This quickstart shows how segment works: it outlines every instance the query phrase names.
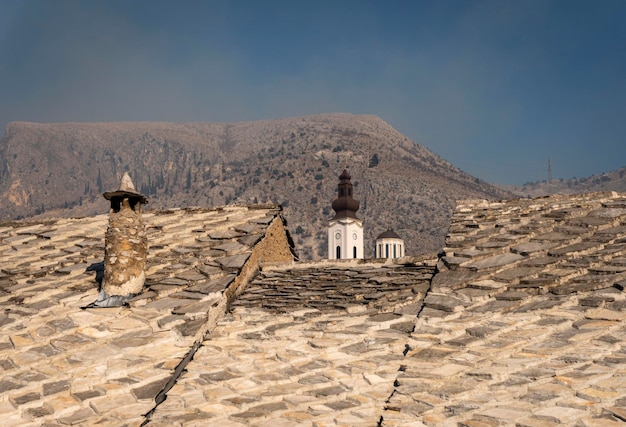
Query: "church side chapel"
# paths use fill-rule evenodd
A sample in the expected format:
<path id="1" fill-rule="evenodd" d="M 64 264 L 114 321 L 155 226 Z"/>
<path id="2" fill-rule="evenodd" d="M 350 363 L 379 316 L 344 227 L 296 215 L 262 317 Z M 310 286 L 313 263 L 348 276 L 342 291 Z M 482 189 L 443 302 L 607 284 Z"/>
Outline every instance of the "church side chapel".
<path id="1" fill-rule="evenodd" d="M 386 259 L 400 258 L 405 256 L 405 247 L 404 240 L 391 228 L 377 236 L 374 247 L 374 258 L 388 258 Z"/>

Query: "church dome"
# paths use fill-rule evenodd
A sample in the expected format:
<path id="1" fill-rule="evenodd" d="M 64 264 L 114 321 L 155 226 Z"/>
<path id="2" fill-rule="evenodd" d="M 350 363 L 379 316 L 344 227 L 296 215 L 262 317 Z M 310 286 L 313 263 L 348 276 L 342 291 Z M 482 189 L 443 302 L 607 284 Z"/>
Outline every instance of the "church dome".
<path id="1" fill-rule="evenodd" d="M 379 236 L 375 239 L 377 240 L 386 238 L 391 239 L 398 239 L 402 240 L 402 239 L 398 234 L 393 231 L 393 229 L 388 229 L 388 230 L 378 235 Z"/>
<path id="2" fill-rule="evenodd" d="M 343 197 L 335 199 L 332 203 L 332 208 L 336 213 L 336 217 L 341 217 L 340 213 L 345 213 L 344 217 L 345 216 L 352 217 L 356 217 L 355 212 L 360 208 L 360 202 L 352 198 Z"/>

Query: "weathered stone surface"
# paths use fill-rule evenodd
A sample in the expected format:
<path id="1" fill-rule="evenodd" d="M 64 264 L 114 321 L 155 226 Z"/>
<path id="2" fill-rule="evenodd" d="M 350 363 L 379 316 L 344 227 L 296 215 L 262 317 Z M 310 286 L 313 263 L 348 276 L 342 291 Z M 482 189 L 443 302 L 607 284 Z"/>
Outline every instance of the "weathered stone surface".
<path id="1" fill-rule="evenodd" d="M 104 277 L 102 286 L 107 296 L 132 296 L 142 292 L 145 280 L 145 267 L 148 245 L 145 229 L 140 211 L 136 211 L 127 206 L 116 212 L 110 212 L 109 223 L 105 238 L 104 269 Z"/>
<path id="2" fill-rule="evenodd" d="M 612 240 L 600 235 L 610 222 L 586 218 L 587 211 L 601 212 L 602 199 L 621 197 L 613 193 L 523 201 L 470 203 L 457 207 L 456 220 L 473 226 L 454 229 L 452 251 L 465 257 L 450 270 L 435 274 L 433 291 L 427 295 L 412 336 L 418 349 L 407 352 L 392 396 L 382 418 L 391 424 L 399 420 L 436 425 L 501 425 L 537 426 L 566 425 L 603 425 L 588 423 L 606 411 L 601 402 L 612 402 L 623 386 L 619 386 L 612 367 L 623 359 L 614 349 L 600 342 L 617 343 L 609 331 L 623 330 L 622 301 L 626 296 L 619 287 L 620 278 L 612 275 L 621 273 L 619 258 L 623 249 L 612 250 L 605 245 Z M 400 397 L 419 394 L 446 396 L 446 406 L 436 404 L 423 413 L 415 409 L 416 400 L 405 401 Z M 472 302 L 456 312 L 443 304 L 456 298 Z M 487 218 L 492 214 L 499 219 L 499 228 L 493 228 Z M 600 388 L 596 382 L 608 377 L 613 381 Z M 527 225 L 523 226 L 508 218 L 523 218 Z M 572 218 L 584 218 L 579 222 L 562 223 Z M 624 230 L 612 228 L 617 239 Z M 626 223 L 622 213 L 615 213 L 622 223 Z M 508 252 L 520 255 L 523 259 L 509 256 Z M 430 335 L 424 332 L 430 329 L 437 331 Z M 443 286 L 448 279 L 454 286 Z M 429 307 L 429 300 L 440 304 Z M 469 389 L 481 392 L 466 393 Z"/>
<path id="3" fill-rule="evenodd" d="M 446 270 L 439 273 L 433 277 L 432 283 L 433 289 L 438 289 L 436 288 L 443 287 L 456 288 L 469 282 L 472 282 L 480 279 L 481 276 L 472 271 L 463 270 L 459 271 L 451 270 Z"/>
<path id="4" fill-rule="evenodd" d="M 460 299 L 450 295 L 435 294 L 431 293 L 426 296 L 424 302 L 425 306 L 433 309 L 440 310 L 447 312 L 453 312 L 462 310 L 462 309 L 470 304 Z"/>
<path id="5" fill-rule="evenodd" d="M 140 400 L 145 399 L 154 399 L 160 391 L 164 389 L 165 384 L 169 378 L 162 378 L 164 379 L 157 380 L 140 387 L 132 389 L 132 393 L 136 398 Z"/>
<path id="6" fill-rule="evenodd" d="M 78 425 L 83 424 L 94 417 L 95 415 L 94 411 L 90 408 L 83 408 L 78 410 L 67 416 L 64 416 L 58 419 L 59 423 L 63 425 Z"/>
<path id="7" fill-rule="evenodd" d="M 99 397 L 105 394 L 105 390 L 99 387 L 94 389 L 85 391 L 72 393 L 72 396 L 77 399 L 77 400 L 82 401 L 88 400 L 97 397 Z"/>
<path id="8" fill-rule="evenodd" d="M 27 420 L 34 420 L 48 416 L 54 414 L 54 408 L 50 405 L 46 403 L 38 407 L 32 408 L 27 409 L 25 414 Z"/>
<path id="9" fill-rule="evenodd" d="M 14 404 L 18 406 L 30 402 L 39 400 L 41 398 L 41 394 L 36 392 L 31 392 L 26 394 L 10 398 L 12 399 L 11 400 Z"/>
<path id="10" fill-rule="evenodd" d="M 529 242 L 516 245 L 511 247 L 511 251 L 524 256 L 535 255 L 538 253 L 545 253 L 559 244 L 557 243 L 533 242 Z"/>
<path id="11" fill-rule="evenodd" d="M 225 256 L 227 257 L 218 258 L 217 261 L 223 268 L 232 269 L 238 269 L 242 268 L 244 264 L 247 260 L 250 254 L 237 254 L 239 255 Z"/>
<path id="12" fill-rule="evenodd" d="M 429 283 L 433 271 L 432 267 L 421 269 L 412 264 L 390 268 L 370 265 L 339 269 L 333 264 L 336 274 L 330 274 L 328 269 L 315 262 L 312 266 L 264 271 L 252 282 L 234 304 L 232 315 L 222 321 L 214 336 L 206 340 L 193 362 L 198 364 L 196 371 L 190 369 L 173 389 L 190 390 L 208 382 L 206 367 L 218 363 L 226 369 L 212 373 L 214 382 L 255 399 L 227 398 L 241 407 L 226 409 L 215 415 L 215 423 L 227 425 L 235 420 L 255 420 L 267 416 L 272 423 L 293 425 L 293 419 L 323 422 L 328 414 L 333 414 L 333 419 L 353 420 L 356 407 L 360 411 L 357 419 L 369 421 L 365 425 L 376 424 L 380 417 L 381 403 L 390 393 L 405 350 L 405 342 L 415 323 L 415 312 L 405 314 L 391 308 L 412 302 L 419 305 L 423 296 L 411 292 L 417 283 Z M 175 409 L 166 402 L 162 406 L 163 414 Z M 278 398 L 287 405 L 277 404 Z M 154 415 L 159 418 L 161 407 Z M 361 304 L 362 310 L 354 309 Z"/>
<path id="13" fill-rule="evenodd" d="M 34 230 L 49 237 L 25 240 L 17 254 L 4 239 L 29 237 L 13 225 L 0 232 L 2 328 L 0 368 L 4 373 L 0 386 L 8 398 L 0 402 L 0 410 L 12 424 L 73 424 L 96 425 L 142 424 L 166 384 L 173 385 L 150 416 L 153 425 L 209 423 L 217 425 L 507 425 L 532 426 L 569 425 L 611 425 L 622 420 L 625 390 L 623 380 L 626 298 L 625 292 L 626 217 L 617 205 L 626 205 L 626 198 L 613 192 L 497 202 L 473 201 L 460 203 L 455 212 L 444 260 L 405 260 L 401 264 L 321 262 L 265 268 L 242 289 L 238 274 L 248 270 L 245 262 L 257 262 L 256 246 L 243 250 L 249 240 L 263 246 L 269 237 L 262 232 L 274 222 L 265 212 L 230 207 L 228 212 L 175 210 L 146 216 L 151 243 L 146 270 L 149 293 L 122 309 L 79 310 L 96 295 L 95 283 L 74 266 L 101 259 L 102 235 L 106 218 L 69 220 Z M 237 298 L 230 311 L 221 321 L 219 315 L 228 309 L 225 298 Z"/>
<path id="14" fill-rule="evenodd" d="M 229 228 L 227 229 L 219 229 L 214 231 L 210 231 L 206 234 L 212 239 L 221 240 L 231 239 L 244 236 L 246 234 L 242 231 L 238 231 L 233 228 Z"/>
<path id="15" fill-rule="evenodd" d="M 166 213 L 148 213 L 144 215 L 151 246 L 146 263 L 146 284 L 154 288 L 131 301 L 126 308 L 79 309 L 97 299 L 97 284 L 90 274 L 82 274 L 86 267 L 102 260 L 107 216 L 66 220 L 51 220 L 56 227 L 47 229 L 45 239 L 35 238 L 34 243 L 12 253 L 7 250 L 7 242 L 0 234 L 0 251 L 2 258 L 0 281 L 0 305 L 3 309 L 0 319 L 0 368 L 5 374 L 0 383 L 0 393 L 7 397 L 0 407 L 6 425 L 140 425 L 146 413 L 155 406 L 155 399 L 169 381 L 180 373 L 176 369 L 193 347 L 197 332 L 208 330 L 228 308 L 225 295 L 218 310 L 200 318 L 193 309 L 189 314 L 173 315 L 172 310 L 182 306 L 188 307 L 207 297 L 222 297 L 222 292 L 241 272 L 241 268 L 224 268 L 213 258 L 206 258 L 206 247 L 195 239 L 209 239 L 210 218 L 215 219 L 215 210 L 174 210 Z M 278 208 L 252 210 L 228 207 L 228 219 L 219 225 L 243 226 L 256 218 L 277 218 Z M 18 222 L 7 228 L 8 238 L 19 236 L 23 228 Z M 217 244 L 227 245 L 223 249 L 238 250 L 243 244 L 222 239 Z M 256 224 L 253 229 L 259 236 L 264 237 L 266 225 Z M 200 286 L 206 293 L 190 290 L 190 286 Z M 237 231 L 236 237 L 245 237 L 245 231 Z M 225 250 L 216 250 L 217 255 L 224 256 Z M 240 279 L 243 284 L 250 280 L 250 276 Z M 213 303 L 206 299 L 205 303 L 213 309 Z"/>
<path id="16" fill-rule="evenodd" d="M 524 256 L 514 253 L 505 253 L 496 255 L 480 260 L 467 263 L 464 264 L 465 267 L 476 270 L 494 268 L 501 267 L 506 265 L 513 264 L 518 261 L 524 259 Z"/>
<path id="17" fill-rule="evenodd" d="M 48 383 L 43 384 L 43 395 L 45 396 L 69 390 L 70 386 L 70 380 L 63 380 L 65 381 L 60 381 Z"/>
<path id="18" fill-rule="evenodd" d="M 242 244 L 237 241 L 228 241 L 230 242 L 219 244 L 221 245 L 214 246 L 213 249 L 217 249 L 218 250 L 223 251 L 228 254 L 234 254 L 248 249 L 248 246 Z"/>
<path id="19" fill-rule="evenodd" d="M 210 294 L 216 292 L 221 292 L 236 279 L 236 274 L 226 274 L 219 278 L 217 278 L 206 283 L 190 286 L 187 290 L 194 292 L 199 292 L 203 294 Z"/>

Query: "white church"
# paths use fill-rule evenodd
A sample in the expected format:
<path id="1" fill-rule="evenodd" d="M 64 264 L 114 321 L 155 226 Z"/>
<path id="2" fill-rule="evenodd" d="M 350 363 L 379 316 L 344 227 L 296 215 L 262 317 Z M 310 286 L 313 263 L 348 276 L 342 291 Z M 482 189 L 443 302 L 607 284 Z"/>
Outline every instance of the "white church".
<path id="1" fill-rule="evenodd" d="M 339 182 L 337 192 L 337 197 L 332 203 L 332 207 L 335 212 L 334 217 L 329 221 L 328 236 L 328 249 L 329 259 L 362 259 L 364 256 L 364 249 L 363 226 L 362 221 L 356 216 L 356 212 L 361 204 L 353 198 L 353 187 L 350 174 L 345 168 L 339 178 Z"/>
<path id="2" fill-rule="evenodd" d="M 353 186 L 351 182 L 351 176 L 345 168 L 339 178 L 339 183 L 337 189 L 337 197 L 332 203 L 332 208 L 335 212 L 334 217 L 329 221 L 328 236 L 328 256 L 329 260 L 348 259 L 364 259 L 364 242 L 363 223 L 356 215 L 360 205 L 359 201 L 353 198 Z M 388 230 L 377 237 L 374 249 L 374 258 L 396 258 L 404 256 L 404 242 L 393 230 Z"/>

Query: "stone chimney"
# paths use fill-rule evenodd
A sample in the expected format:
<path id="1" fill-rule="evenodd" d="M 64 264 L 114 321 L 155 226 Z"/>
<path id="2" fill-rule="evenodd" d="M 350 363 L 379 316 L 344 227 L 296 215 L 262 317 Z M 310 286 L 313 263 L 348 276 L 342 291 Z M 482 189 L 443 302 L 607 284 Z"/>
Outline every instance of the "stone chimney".
<path id="1" fill-rule="evenodd" d="M 141 213 L 141 207 L 148 202 L 146 196 L 137 192 L 129 175 L 125 172 L 118 191 L 106 192 L 102 195 L 111 202 L 108 226 L 105 237 L 104 275 L 97 301 L 92 305 L 99 307 L 108 307 L 125 305 L 128 300 L 142 292 L 145 280 L 145 266 L 147 254 L 147 239 Z"/>

